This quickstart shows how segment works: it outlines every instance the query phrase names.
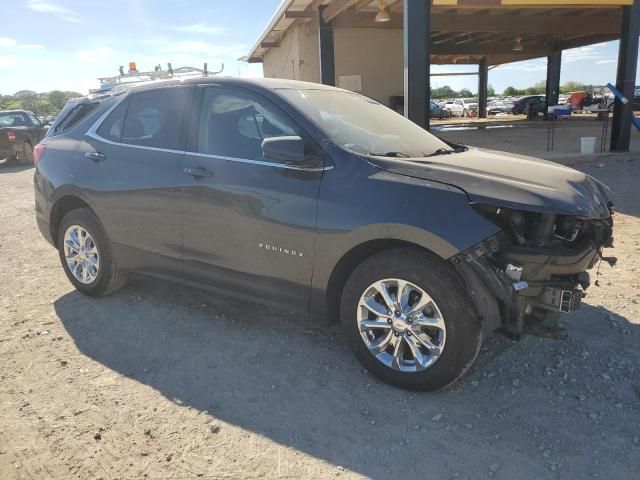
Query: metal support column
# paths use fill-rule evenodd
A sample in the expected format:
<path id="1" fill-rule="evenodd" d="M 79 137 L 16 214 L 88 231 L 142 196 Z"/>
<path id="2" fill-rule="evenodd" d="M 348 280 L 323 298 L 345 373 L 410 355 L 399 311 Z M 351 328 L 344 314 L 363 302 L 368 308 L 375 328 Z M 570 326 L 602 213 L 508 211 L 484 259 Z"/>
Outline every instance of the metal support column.
<path id="1" fill-rule="evenodd" d="M 321 83 L 326 85 L 335 86 L 336 83 L 335 74 L 334 37 L 333 32 L 333 25 L 329 22 L 325 22 L 323 15 L 326 5 L 319 6 L 319 45 L 320 71 Z"/>
<path id="2" fill-rule="evenodd" d="M 619 47 L 616 87 L 630 102 L 624 105 L 617 97 L 614 106 L 614 111 L 611 129 L 611 139 L 610 150 L 624 152 L 629 151 L 631 128 L 632 102 L 634 91 L 637 69 L 640 28 L 640 0 L 635 0 L 632 6 L 622 6 L 622 16 L 621 37 Z"/>
<path id="3" fill-rule="evenodd" d="M 558 104 L 560 89 L 561 62 L 562 58 L 562 50 L 554 50 L 547 58 L 546 96 L 546 100 L 547 106 L 554 106 Z M 547 118 L 547 114 L 545 110 L 545 118 Z"/>
<path id="4" fill-rule="evenodd" d="M 430 20 L 431 0 L 404 0 L 404 113 L 407 118 L 425 129 L 429 129 L 430 77 Z"/>
<path id="5" fill-rule="evenodd" d="M 483 57 L 480 61 L 479 65 L 478 76 L 478 95 L 479 99 L 478 104 L 478 118 L 487 118 L 487 101 L 488 79 L 488 65 L 487 58 Z"/>

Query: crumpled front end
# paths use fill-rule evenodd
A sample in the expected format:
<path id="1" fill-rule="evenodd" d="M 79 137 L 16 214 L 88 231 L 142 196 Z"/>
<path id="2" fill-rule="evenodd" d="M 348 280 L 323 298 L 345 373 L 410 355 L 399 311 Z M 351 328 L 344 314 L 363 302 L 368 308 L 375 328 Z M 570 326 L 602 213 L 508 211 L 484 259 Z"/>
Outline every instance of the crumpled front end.
<path id="1" fill-rule="evenodd" d="M 499 329 L 512 337 L 518 337 L 524 333 L 552 332 L 559 313 L 572 311 L 580 308 L 580 303 L 591 283 L 588 271 L 603 259 L 613 265 L 616 258 L 603 256 L 604 249 L 613 246 L 613 219 L 610 205 L 609 215 L 593 218 L 567 215 L 527 212 L 492 206 L 481 205 L 474 208 L 502 228 L 500 233 L 452 259 L 457 269 L 467 283 L 481 315 L 486 323 L 485 332 Z M 484 297 L 488 297 L 496 301 L 495 305 Z"/>

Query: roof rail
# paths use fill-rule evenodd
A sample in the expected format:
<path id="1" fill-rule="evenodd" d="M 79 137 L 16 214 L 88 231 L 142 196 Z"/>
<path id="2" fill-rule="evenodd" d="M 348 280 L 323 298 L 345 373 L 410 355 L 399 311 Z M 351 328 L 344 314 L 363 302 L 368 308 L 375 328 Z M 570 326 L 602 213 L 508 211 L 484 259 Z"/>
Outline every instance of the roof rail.
<path id="1" fill-rule="evenodd" d="M 222 63 L 220 69 L 216 71 L 210 71 L 206 62 L 204 63 L 203 68 L 199 68 L 188 66 L 179 67 L 174 69 L 171 63 L 167 63 L 167 69 L 163 70 L 160 64 L 156 65 L 153 71 L 138 71 L 135 62 L 129 63 L 129 70 L 125 73 L 123 65 L 119 67 L 119 75 L 107 77 L 99 77 L 100 84 L 100 90 L 104 90 L 112 88 L 119 85 L 126 85 L 152 81 L 159 80 L 173 79 L 187 77 L 194 77 L 201 76 L 206 77 L 219 74 L 224 70 L 224 63 Z"/>

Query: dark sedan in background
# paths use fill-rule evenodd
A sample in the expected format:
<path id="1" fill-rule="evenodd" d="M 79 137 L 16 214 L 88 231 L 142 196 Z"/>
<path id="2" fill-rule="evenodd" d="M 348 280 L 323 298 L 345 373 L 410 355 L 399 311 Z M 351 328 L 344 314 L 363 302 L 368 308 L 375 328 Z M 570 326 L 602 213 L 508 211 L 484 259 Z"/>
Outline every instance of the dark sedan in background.
<path id="1" fill-rule="evenodd" d="M 7 111 L 0 111 L 0 159 L 8 159 L 11 161 L 21 161 L 27 164 L 32 164 L 34 146 L 44 137 L 46 130 L 42 124 L 32 112 L 24 110 L 11 110 Z"/>
<path id="2" fill-rule="evenodd" d="M 527 114 L 532 106 L 536 106 L 539 112 L 543 112 L 546 104 L 546 99 L 544 95 L 532 95 L 518 98 L 513 104 L 511 111 L 512 114 Z"/>
<path id="3" fill-rule="evenodd" d="M 444 119 L 450 117 L 450 111 L 447 109 L 432 101 L 431 100 L 429 110 L 431 119 Z"/>

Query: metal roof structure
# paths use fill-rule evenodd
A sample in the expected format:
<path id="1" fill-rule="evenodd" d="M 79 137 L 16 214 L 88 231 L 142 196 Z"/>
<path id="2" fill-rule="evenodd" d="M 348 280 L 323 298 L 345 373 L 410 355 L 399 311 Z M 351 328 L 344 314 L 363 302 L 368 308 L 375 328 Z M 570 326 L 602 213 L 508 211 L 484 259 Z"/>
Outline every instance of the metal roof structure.
<path id="1" fill-rule="evenodd" d="M 484 56 L 490 65 L 494 65 L 546 56 L 552 50 L 564 50 L 617 39 L 621 33 L 621 6 L 633 4 L 633 0 L 432 0 L 431 35 L 431 64 L 477 63 Z M 285 33 L 294 25 L 318 23 L 318 7 L 324 6 L 323 17 L 324 22 L 333 22 L 335 27 L 377 28 L 403 28 L 403 0 L 386 0 L 385 4 L 391 15 L 391 21 L 377 24 L 374 19 L 378 10 L 377 0 L 283 0 L 245 58 L 249 62 L 260 63 L 268 50 L 279 45 Z M 516 44 L 522 47 L 521 51 L 514 49 Z"/>
<path id="2" fill-rule="evenodd" d="M 403 106 L 405 115 L 419 125 L 428 128 L 429 116 L 427 111 L 430 95 L 430 64 L 478 64 L 479 116 L 485 115 L 489 66 L 543 57 L 547 59 L 546 99 L 549 106 L 557 105 L 563 51 L 619 39 L 616 87 L 627 97 L 632 97 L 636 79 L 640 30 L 640 0 L 283 0 L 244 60 L 269 65 L 269 57 L 277 59 L 280 46 L 288 32 L 296 32 L 289 42 L 289 50 L 295 38 L 300 53 L 300 38 L 307 39 L 317 36 L 317 57 L 310 62 L 319 67 L 313 80 L 332 85 L 336 85 L 336 53 L 350 52 L 351 58 L 359 60 L 358 68 L 371 78 L 378 79 L 386 75 L 384 71 L 372 69 L 382 48 L 377 38 L 397 38 L 396 34 L 384 36 L 382 31 L 394 29 L 402 32 L 402 48 L 395 44 L 394 51 L 386 50 L 384 60 L 402 58 L 404 101 Z M 632 111 L 630 104 L 616 100 L 611 131 L 611 150 L 626 151 L 629 147 Z M 357 45 L 348 40 L 336 45 L 334 33 L 347 31 L 352 35 L 360 28 Z M 349 75 L 361 78 L 360 72 L 353 71 Z M 281 69 L 270 74 L 276 76 L 282 73 Z M 305 64 L 305 59 L 299 58 L 300 65 Z M 401 69 L 394 63 L 395 73 Z M 301 29 L 306 35 L 299 36 Z M 340 66 L 344 69 L 344 58 Z"/>

